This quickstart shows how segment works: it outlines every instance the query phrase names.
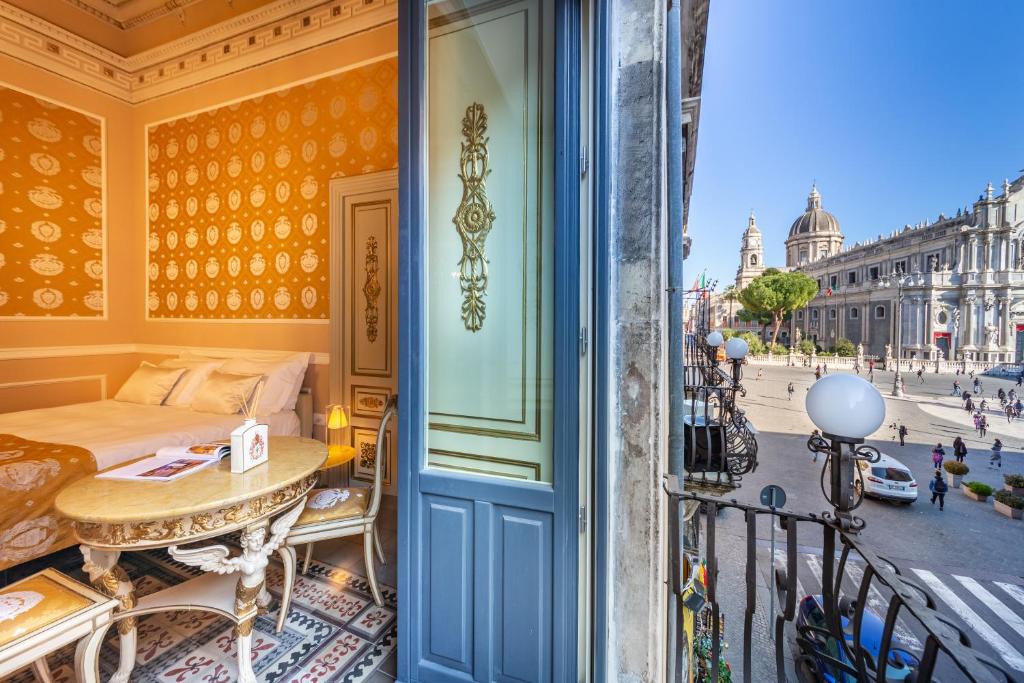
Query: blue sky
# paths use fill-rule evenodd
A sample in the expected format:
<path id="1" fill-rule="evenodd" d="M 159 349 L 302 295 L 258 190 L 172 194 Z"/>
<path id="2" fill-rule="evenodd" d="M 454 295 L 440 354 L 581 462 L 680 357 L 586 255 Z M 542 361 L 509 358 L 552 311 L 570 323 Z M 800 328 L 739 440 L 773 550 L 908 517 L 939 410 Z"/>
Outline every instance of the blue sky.
<path id="1" fill-rule="evenodd" d="M 765 238 L 766 263 L 784 265 L 784 241 L 792 221 L 804 211 L 812 180 L 817 182 L 824 207 L 839 219 L 847 244 L 952 212 L 976 199 L 990 180 L 998 189 L 1004 177 L 1019 177 L 1024 161 L 1024 2 L 986 2 L 939 0 L 840 1 L 836 0 L 711 0 L 695 177 L 689 217 L 693 247 L 686 266 L 690 280 L 705 267 L 721 288 L 734 280 L 740 239 L 752 208 Z"/>

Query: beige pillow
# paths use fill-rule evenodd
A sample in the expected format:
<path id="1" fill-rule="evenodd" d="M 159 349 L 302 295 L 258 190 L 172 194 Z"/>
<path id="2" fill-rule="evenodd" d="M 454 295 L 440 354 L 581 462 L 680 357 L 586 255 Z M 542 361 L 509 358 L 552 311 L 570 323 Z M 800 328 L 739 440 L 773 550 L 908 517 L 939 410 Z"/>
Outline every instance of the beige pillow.
<path id="1" fill-rule="evenodd" d="M 278 362 L 239 358 L 231 359 L 225 362 L 220 368 L 221 372 L 246 375 L 259 374 L 266 378 L 257 410 L 258 415 L 269 415 L 288 409 L 294 409 L 296 398 L 305 374 L 308 353 L 305 358 L 299 357 Z"/>
<path id="2" fill-rule="evenodd" d="M 240 375 L 213 371 L 195 395 L 191 404 L 192 410 L 209 413 L 224 414 L 235 414 L 239 413 L 245 401 L 249 399 L 257 385 L 262 380 L 262 375 Z"/>
<path id="3" fill-rule="evenodd" d="M 220 367 L 221 361 L 201 360 L 191 360 L 175 358 L 161 361 L 158 367 L 167 368 L 184 368 L 186 371 L 165 401 L 165 405 L 174 406 L 190 406 L 193 399 L 200 388 L 208 378 L 211 373 Z"/>
<path id="4" fill-rule="evenodd" d="M 114 400 L 149 405 L 161 405 L 167 397 L 186 370 L 182 368 L 160 368 L 144 361 L 141 366 L 132 374 L 115 395 Z"/>

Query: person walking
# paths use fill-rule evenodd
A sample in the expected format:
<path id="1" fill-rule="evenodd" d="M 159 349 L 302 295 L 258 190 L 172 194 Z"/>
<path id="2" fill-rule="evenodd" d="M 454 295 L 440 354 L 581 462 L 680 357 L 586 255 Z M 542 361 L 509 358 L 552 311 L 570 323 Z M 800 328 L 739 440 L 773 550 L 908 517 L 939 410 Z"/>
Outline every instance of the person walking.
<path id="1" fill-rule="evenodd" d="M 826 375 L 828 374 L 827 362 L 825 365 L 824 363 L 822 367 L 823 369 L 823 374 L 827 374 Z"/>
<path id="2" fill-rule="evenodd" d="M 987 418 L 984 414 L 980 414 L 979 425 L 979 436 L 983 438 L 986 436 L 988 424 Z"/>
<path id="3" fill-rule="evenodd" d="M 975 377 L 973 383 L 974 393 L 979 396 L 983 394 L 983 388 L 982 384 L 979 379 L 980 378 Z"/>
<path id="4" fill-rule="evenodd" d="M 789 382 L 787 389 L 788 399 L 790 401 L 792 401 L 793 395 L 795 391 L 795 388 L 793 382 Z"/>
<path id="5" fill-rule="evenodd" d="M 953 453 L 957 462 L 963 463 L 967 454 L 967 449 L 965 443 L 961 437 L 957 436 L 954 440 L 953 445 Z"/>
<path id="6" fill-rule="evenodd" d="M 815 375 L 816 381 L 821 379 L 822 373 L 821 364 L 817 365 L 814 373 Z"/>
<path id="7" fill-rule="evenodd" d="M 814 429 L 811 434 L 811 438 L 820 437 L 821 435 L 819 429 Z M 812 462 L 817 462 L 818 457 L 818 453 L 816 450 L 812 452 Z"/>
<path id="8" fill-rule="evenodd" d="M 930 483 L 929 487 L 932 493 L 931 502 L 933 506 L 938 498 L 940 511 L 944 511 L 944 498 L 948 490 L 948 485 L 942 478 L 940 470 L 936 470 L 934 479 Z"/>
<path id="9" fill-rule="evenodd" d="M 1017 375 L 1016 386 L 1021 387 L 1019 386 L 1024 386 L 1024 371 Z"/>
<path id="10" fill-rule="evenodd" d="M 943 461 L 945 453 L 940 441 L 932 450 L 932 454 L 933 466 L 937 469 L 941 468 Z"/>
<path id="11" fill-rule="evenodd" d="M 1012 403 L 1007 403 L 1004 410 L 1006 415 L 1007 421 L 1009 423 L 1011 423 L 1014 416 L 1014 407 Z"/>
<path id="12" fill-rule="evenodd" d="M 905 445 L 905 439 L 909 434 L 909 430 L 904 424 L 900 423 L 898 427 L 898 434 L 900 443 L 900 447 Z"/>
<path id="13" fill-rule="evenodd" d="M 1003 445 L 1000 439 L 996 438 L 991 448 L 991 453 L 989 467 L 992 468 L 996 467 L 1001 468 L 1001 462 L 1002 458 L 1001 453 Z"/>
<path id="14" fill-rule="evenodd" d="M 958 380 L 954 380 L 953 385 L 952 396 L 958 397 L 962 396 L 962 390 Z"/>
<path id="15" fill-rule="evenodd" d="M 916 373 L 916 374 L 919 380 L 919 383 L 924 384 L 925 380 L 923 379 L 924 369 L 922 366 Z"/>

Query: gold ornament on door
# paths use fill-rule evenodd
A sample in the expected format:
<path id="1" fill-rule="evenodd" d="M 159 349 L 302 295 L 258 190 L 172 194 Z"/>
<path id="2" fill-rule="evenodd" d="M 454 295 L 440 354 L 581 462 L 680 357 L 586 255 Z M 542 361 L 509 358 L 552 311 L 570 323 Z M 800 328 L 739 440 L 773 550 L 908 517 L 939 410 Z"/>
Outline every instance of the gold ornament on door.
<path id="1" fill-rule="evenodd" d="M 467 108 L 462 124 L 462 132 L 465 139 L 461 147 L 459 177 L 463 185 L 463 196 L 453 220 L 461 239 L 463 252 L 459 264 L 459 280 L 463 298 L 461 313 L 466 329 L 473 333 L 482 329 L 486 313 L 485 297 L 488 283 L 488 261 L 486 257 L 486 239 L 493 225 L 495 218 L 493 207 L 487 197 L 485 181 L 490 172 L 488 161 L 487 115 L 482 104 L 474 103 Z"/>
<path id="2" fill-rule="evenodd" d="M 365 316 L 366 328 L 366 336 L 369 342 L 373 343 L 377 339 L 378 309 L 377 302 L 381 292 L 381 287 L 377 276 L 379 268 L 377 252 L 378 246 L 376 238 L 371 235 L 366 241 L 366 254 L 364 264 L 366 279 L 362 290 L 366 300 Z"/>

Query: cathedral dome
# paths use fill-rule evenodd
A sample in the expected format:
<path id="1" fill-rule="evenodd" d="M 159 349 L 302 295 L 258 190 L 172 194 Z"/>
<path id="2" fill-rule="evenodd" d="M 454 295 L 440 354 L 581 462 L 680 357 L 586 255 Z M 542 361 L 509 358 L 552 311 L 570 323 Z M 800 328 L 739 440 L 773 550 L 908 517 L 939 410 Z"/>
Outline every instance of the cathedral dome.
<path id="1" fill-rule="evenodd" d="M 808 197 L 807 210 L 793 222 L 789 232 L 791 238 L 799 235 L 822 234 L 829 234 L 842 235 L 838 220 L 830 213 L 821 208 L 821 195 L 813 185 Z"/>

